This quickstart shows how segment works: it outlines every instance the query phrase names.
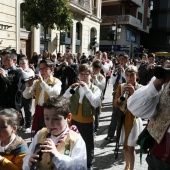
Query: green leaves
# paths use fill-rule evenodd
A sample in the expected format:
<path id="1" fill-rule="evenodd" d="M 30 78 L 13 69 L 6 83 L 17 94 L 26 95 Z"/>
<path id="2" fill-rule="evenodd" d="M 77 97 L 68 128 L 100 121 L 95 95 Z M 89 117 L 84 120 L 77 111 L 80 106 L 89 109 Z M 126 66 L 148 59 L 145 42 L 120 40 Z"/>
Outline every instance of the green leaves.
<path id="1" fill-rule="evenodd" d="M 45 28 L 49 28 L 53 29 L 55 28 L 54 26 L 61 30 L 67 30 L 69 26 L 73 25 L 72 24 L 72 21 L 71 14 L 67 5 L 66 0 L 25 0 L 25 13 L 24 11 L 25 18 L 28 23 L 33 26 L 38 27 L 38 24 L 40 24 Z"/>
<path id="2" fill-rule="evenodd" d="M 63 30 L 68 30 L 68 27 L 72 26 L 72 19 L 71 14 L 67 5 L 66 0 L 25 0 L 24 11 L 23 13 L 26 21 L 27 21 L 29 25 L 34 26 L 37 28 L 39 27 L 39 23 L 40 24 L 44 27 L 44 49 L 45 51 L 46 35 L 48 28 L 53 29 L 58 28 L 56 29 Z"/>

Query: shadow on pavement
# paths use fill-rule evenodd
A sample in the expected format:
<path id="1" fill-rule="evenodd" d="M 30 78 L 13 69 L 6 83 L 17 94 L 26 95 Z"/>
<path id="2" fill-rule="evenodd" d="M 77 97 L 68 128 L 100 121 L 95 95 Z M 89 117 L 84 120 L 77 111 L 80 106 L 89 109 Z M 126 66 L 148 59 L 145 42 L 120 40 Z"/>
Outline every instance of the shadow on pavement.
<path id="1" fill-rule="evenodd" d="M 111 120 L 111 116 L 109 115 L 110 116 L 105 116 L 101 115 L 103 116 L 100 116 L 99 122 L 100 120 L 100 119 L 110 118 Z M 107 120 L 108 120 L 109 119 L 107 119 Z"/>
<path id="2" fill-rule="evenodd" d="M 102 112 L 108 112 L 112 111 L 113 107 L 114 106 L 111 106 L 107 107 L 109 106 L 102 108 Z"/>
<path id="3" fill-rule="evenodd" d="M 113 102 L 105 102 L 107 103 L 102 103 L 102 106 L 107 106 L 110 105 L 108 106 L 113 105 Z"/>
<path id="4" fill-rule="evenodd" d="M 124 157 L 122 153 L 123 152 L 121 148 L 119 151 L 119 155 L 118 159 L 115 160 L 114 156 L 114 152 L 113 151 L 108 153 L 108 151 L 102 152 L 100 154 L 96 154 L 95 157 L 94 170 L 102 170 L 112 168 L 114 169 L 114 166 L 119 165 L 123 165 L 124 163 Z M 107 165 L 106 163 L 107 161 Z"/>
<path id="5" fill-rule="evenodd" d="M 111 142 L 107 140 L 104 139 L 100 146 L 101 149 L 104 149 L 106 147 L 110 147 L 108 145 L 114 143 L 115 142 L 115 138 L 113 142 Z M 114 151 L 114 148 L 112 145 L 111 148 L 112 146 Z"/>

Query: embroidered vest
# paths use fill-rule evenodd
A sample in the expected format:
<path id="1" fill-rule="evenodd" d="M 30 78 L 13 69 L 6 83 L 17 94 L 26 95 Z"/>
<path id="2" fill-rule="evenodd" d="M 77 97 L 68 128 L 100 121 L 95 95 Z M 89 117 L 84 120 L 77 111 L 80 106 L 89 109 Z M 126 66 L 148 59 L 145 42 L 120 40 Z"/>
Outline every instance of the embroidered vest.
<path id="1" fill-rule="evenodd" d="M 74 147 L 77 141 L 78 137 L 80 134 L 77 133 L 71 130 L 69 132 L 62 142 L 58 145 L 57 150 L 57 151 L 63 155 L 67 155 L 71 157 L 73 147 Z M 42 160 L 40 162 L 39 170 L 57 170 L 57 169 L 53 163 L 50 157 L 50 154 L 48 153 L 43 153 L 42 158 Z M 47 128 L 42 128 L 38 136 L 37 143 L 43 143 L 46 138 L 47 134 L 48 133 Z"/>
<path id="2" fill-rule="evenodd" d="M 37 81 L 36 84 L 36 91 L 35 96 L 36 94 L 35 101 L 35 107 L 38 103 L 39 97 L 42 89 L 40 85 L 40 81 Z M 52 76 L 49 76 L 51 77 L 47 80 L 46 84 L 48 84 L 50 86 L 54 86 L 56 84 L 57 80 L 58 79 Z M 46 93 L 48 92 L 44 92 L 44 102 L 46 102 L 46 101 L 49 97 L 50 96 Z"/>
<path id="3" fill-rule="evenodd" d="M 94 115 L 95 113 L 95 108 L 91 105 L 90 101 L 86 98 L 86 96 L 83 97 L 82 106 L 82 114 L 83 116 L 87 116 Z M 79 97 L 79 88 L 77 88 L 75 94 L 70 97 L 70 105 L 69 105 L 71 113 L 76 115 L 78 113 L 79 99 L 80 95 Z M 89 85 L 90 90 L 91 88 L 92 93 L 96 92 L 98 89 L 98 87 L 94 85 L 91 82 Z"/>
<path id="4" fill-rule="evenodd" d="M 27 143 L 21 138 L 22 137 L 17 136 L 16 137 L 12 143 L 10 145 L 4 152 L 0 152 L 0 155 L 5 158 L 1 160 L 0 167 L 1 170 L 9 170 L 16 169 L 21 170 L 22 168 L 23 163 L 23 159 L 25 156 L 28 149 Z M 17 164 L 17 168 L 16 166 Z"/>
<path id="5" fill-rule="evenodd" d="M 26 141 L 21 138 L 22 137 L 16 136 L 16 138 L 14 140 L 7 149 L 8 150 L 3 151 L 5 152 L 0 152 L 0 155 L 6 157 L 15 155 L 24 154 L 27 152 L 28 148 Z"/>
<path id="6" fill-rule="evenodd" d="M 170 100 L 170 96 L 168 95 L 170 83 L 170 81 L 165 87 L 160 98 L 160 101 L 157 107 L 157 113 L 158 113 L 155 117 L 151 119 L 148 125 L 148 128 L 147 128 L 152 137 L 156 140 L 158 144 L 161 142 L 166 132 L 170 125 L 170 104 L 169 106 Z"/>

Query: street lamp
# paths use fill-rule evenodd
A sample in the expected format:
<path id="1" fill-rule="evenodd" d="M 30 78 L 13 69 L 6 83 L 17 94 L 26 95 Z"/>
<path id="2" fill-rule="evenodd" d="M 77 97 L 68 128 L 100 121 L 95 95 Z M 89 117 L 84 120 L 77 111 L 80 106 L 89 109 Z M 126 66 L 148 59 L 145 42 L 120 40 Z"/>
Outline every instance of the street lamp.
<path id="1" fill-rule="evenodd" d="M 114 51 L 113 48 L 114 50 L 113 41 L 115 41 L 115 50 L 116 48 L 116 43 L 119 38 L 120 40 L 120 35 L 122 26 L 118 24 L 117 23 L 117 22 L 113 23 L 111 26 L 111 30 L 109 34 L 108 36 L 107 34 L 107 39 L 111 41 L 112 41 L 112 51 L 111 49 L 112 53 Z"/>

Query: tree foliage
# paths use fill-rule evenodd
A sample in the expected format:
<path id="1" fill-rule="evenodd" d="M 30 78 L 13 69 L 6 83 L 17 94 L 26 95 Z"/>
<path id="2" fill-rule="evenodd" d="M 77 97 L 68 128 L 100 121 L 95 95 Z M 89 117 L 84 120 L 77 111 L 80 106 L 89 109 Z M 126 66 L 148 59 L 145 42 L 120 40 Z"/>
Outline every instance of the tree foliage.
<path id="1" fill-rule="evenodd" d="M 70 25 L 71 27 L 72 23 L 72 19 L 71 14 L 67 5 L 67 4 L 66 0 L 25 0 L 24 4 L 25 4 L 24 14 L 26 21 L 32 26 L 36 26 L 34 27 L 38 28 L 38 24 L 41 24 L 44 28 L 44 36 L 45 42 L 46 40 L 46 33 L 48 29 L 49 28 L 54 29 L 56 28 L 60 30 L 67 30 Z"/>

